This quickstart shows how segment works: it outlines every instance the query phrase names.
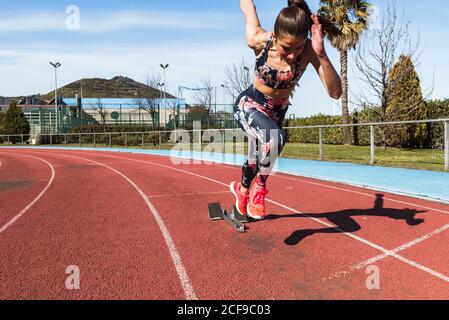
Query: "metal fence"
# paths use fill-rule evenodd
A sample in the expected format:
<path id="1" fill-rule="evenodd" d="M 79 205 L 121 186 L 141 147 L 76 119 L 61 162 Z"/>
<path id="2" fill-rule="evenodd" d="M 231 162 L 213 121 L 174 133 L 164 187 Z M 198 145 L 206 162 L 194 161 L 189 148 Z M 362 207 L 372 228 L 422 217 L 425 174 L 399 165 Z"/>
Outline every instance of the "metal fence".
<path id="1" fill-rule="evenodd" d="M 236 126 L 233 116 L 233 105 L 229 104 L 214 104 L 207 107 L 202 106 L 203 113 L 195 112 L 188 112 L 185 104 L 176 106 L 177 113 L 175 119 L 174 114 L 174 110 L 169 108 L 163 108 L 159 105 L 155 105 L 152 114 L 148 108 L 143 108 L 135 105 L 116 103 L 104 104 L 104 108 L 101 113 L 91 106 L 80 108 L 76 106 L 71 106 L 63 105 L 58 107 L 57 113 L 54 106 L 42 105 L 19 105 L 30 124 L 31 130 L 31 134 L 67 133 L 73 128 L 78 126 L 95 125 L 146 126 L 152 129 L 163 128 L 167 130 L 171 130 L 175 128 L 193 128 L 193 121 L 201 121 L 204 127 L 219 128 L 231 128 Z M 0 105 L 0 111 L 6 110 L 10 107 L 6 105 Z M 198 105 L 189 105 L 190 111 Z"/>
<path id="2" fill-rule="evenodd" d="M 194 143 L 198 151 L 203 150 L 205 145 L 212 143 L 221 145 L 220 149 L 224 152 L 228 151 L 226 144 L 246 143 L 246 135 L 239 127 L 229 129 L 204 129 L 188 130 L 180 129 L 173 131 L 119 132 L 85 133 L 46 134 L 24 135 L 0 135 L 0 143 L 25 145 L 27 144 L 88 147 L 114 147 L 119 146 L 128 148 L 157 149 L 169 149 L 180 145 L 182 135 L 188 134 L 187 143 Z M 369 157 L 368 164 L 373 165 L 376 160 L 376 148 L 381 142 L 378 133 L 380 127 L 391 126 L 401 126 L 423 124 L 438 124 L 441 128 L 440 137 L 436 137 L 441 141 L 433 149 L 440 150 L 444 155 L 444 170 L 449 172 L 449 119 L 436 119 L 434 120 L 365 123 L 342 125 L 324 125 L 287 127 L 283 128 L 289 137 L 299 130 L 306 130 L 308 135 L 313 129 L 318 131 L 316 144 L 318 148 L 318 153 L 316 159 L 322 161 L 325 156 L 325 143 L 324 138 L 326 130 L 339 129 L 346 127 L 356 128 L 363 127 L 366 132 L 369 128 L 369 138 L 367 139 L 369 147 Z M 302 141 L 292 141 L 300 143 Z"/>
<path id="3" fill-rule="evenodd" d="M 369 164 L 372 165 L 375 163 L 375 149 L 376 145 L 380 145 L 379 136 L 376 132 L 376 128 L 397 126 L 398 127 L 403 127 L 407 125 L 432 124 L 439 124 L 442 128 L 441 137 L 432 137 L 432 139 L 437 139 L 442 141 L 434 144 L 434 149 L 444 149 L 444 170 L 449 172 L 449 119 L 434 119 L 432 120 L 406 121 L 386 122 L 361 123 L 344 125 L 326 125 L 304 126 L 289 127 L 284 129 L 291 130 L 311 130 L 313 129 L 318 130 L 319 160 L 323 160 L 324 154 L 324 131 L 327 129 L 332 129 L 337 128 L 342 129 L 345 127 L 349 127 L 353 129 L 361 127 L 365 127 L 365 130 L 369 128 L 369 140 L 370 151 Z"/>

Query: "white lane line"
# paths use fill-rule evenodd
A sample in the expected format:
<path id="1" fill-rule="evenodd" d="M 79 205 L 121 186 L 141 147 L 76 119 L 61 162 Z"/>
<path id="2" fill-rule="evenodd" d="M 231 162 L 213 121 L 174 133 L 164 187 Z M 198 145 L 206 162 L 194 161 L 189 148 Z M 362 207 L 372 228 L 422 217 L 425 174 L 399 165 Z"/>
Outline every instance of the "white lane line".
<path id="1" fill-rule="evenodd" d="M 359 270 L 373 264 L 378 262 L 392 255 L 409 248 L 431 238 L 432 237 L 448 229 L 449 229 L 449 223 L 427 234 L 415 239 L 389 251 L 374 257 L 366 260 L 351 267 L 350 270 L 342 271 L 333 274 L 325 280 L 329 280 L 338 277 L 346 275 L 354 271 Z"/>
<path id="2" fill-rule="evenodd" d="M 107 165 L 96 161 L 85 158 L 73 156 L 57 153 L 50 153 L 53 155 L 57 154 L 63 156 L 72 158 L 79 159 L 91 162 L 109 169 L 113 171 L 122 177 L 132 185 L 144 200 L 150 210 L 158 225 L 162 233 L 164 239 L 168 248 L 183 288 L 186 299 L 191 300 L 198 300 L 181 258 L 177 250 L 174 242 L 172 238 L 161 217 L 156 209 L 145 194 L 132 180 L 122 173 Z"/>
<path id="3" fill-rule="evenodd" d="M 209 192 L 202 192 L 184 193 L 175 193 L 171 194 L 153 195 L 146 195 L 150 198 L 172 197 L 187 196 L 192 196 L 205 195 L 216 194 L 231 193 L 231 191 L 227 190 L 223 191 Z"/>
<path id="4" fill-rule="evenodd" d="M 385 249 L 383 247 L 363 238 L 348 232 L 346 232 L 337 227 L 325 222 L 321 220 L 308 215 L 289 207 L 281 204 L 274 201 L 267 200 L 290 211 L 300 213 L 316 222 L 339 231 L 343 234 L 348 236 L 382 252 L 386 255 L 391 256 L 422 271 L 430 274 L 444 281 L 449 282 L 449 277 L 437 271 L 431 269 L 414 261 L 401 256 L 390 250 Z"/>
<path id="5" fill-rule="evenodd" d="M 275 175 L 272 177 L 276 177 L 284 179 L 291 180 L 298 182 L 301 182 L 309 184 L 315 185 L 332 189 L 339 190 L 352 193 L 371 197 L 375 197 L 375 195 L 368 193 L 361 192 L 347 189 L 345 188 L 329 185 L 324 184 L 316 182 L 309 181 L 301 179 L 287 177 L 279 175 Z M 442 210 L 425 206 L 417 204 L 407 202 L 399 200 L 393 199 L 387 197 L 383 197 L 384 200 L 386 200 L 394 202 L 426 209 L 430 211 L 441 212 L 439 213 L 449 214 L 449 212 L 447 211 Z M 380 191 L 376 193 L 383 193 Z M 377 192 L 374 189 L 373 192 Z"/>
<path id="6" fill-rule="evenodd" d="M 272 200 L 266 199 L 266 201 L 274 204 L 294 213 L 300 213 L 318 223 L 323 225 L 327 227 L 334 228 L 339 231 L 343 234 L 380 251 L 403 262 L 420 270 L 438 278 L 446 282 L 449 282 L 449 277 L 441 273 L 431 269 L 414 261 L 401 256 L 376 244 L 365 239 L 350 233 L 344 231 L 334 225 L 328 223 L 317 218 L 315 218 L 295 209 L 284 205 L 279 203 Z M 228 186 L 227 184 L 198 174 L 168 166 L 148 161 L 141 160 L 135 159 L 131 159 L 134 161 L 153 165 L 184 173 L 204 179 L 224 186 Z M 125 159 L 132 160 L 127 158 L 113 156 L 105 154 L 100 154 L 110 158 Z"/>
<path id="7" fill-rule="evenodd" d="M 52 164 L 51 164 L 45 160 L 37 157 L 26 155 L 9 152 L 7 153 L 9 153 L 21 156 L 37 159 L 47 164 L 50 168 L 52 173 L 51 177 L 46 186 L 36 198 L 29 204 L 18 214 L 7 223 L 3 226 L 0 229 L 0 234 L 2 233 L 12 225 L 26 213 L 42 196 L 46 193 L 50 186 L 53 182 L 55 175 L 55 169 Z"/>
<path id="8" fill-rule="evenodd" d="M 366 196 L 371 197 L 375 197 L 375 195 L 369 193 L 357 191 L 352 190 L 344 188 L 325 184 L 316 182 L 309 181 L 298 178 L 294 178 L 282 176 L 289 173 L 281 173 L 282 175 L 278 174 L 273 175 L 271 178 L 277 178 L 286 179 L 298 182 L 302 182 L 323 187 L 347 192 Z M 382 199 L 398 203 L 417 207 L 445 214 L 449 214 L 449 211 L 447 211 L 417 204 L 403 201 L 386 197 Z M 218 166 L 228 168 L 236 167 L 235 165 L 225 164 L 214 164 L 214 166 Z M 157 158 L 166 159 L 166 156 L 156 155 L 149 155 Z M 375 189 L 367 188 L 374 192 L 381 193 L 385 192 L 388 193 L 388 191 L 376 191 Z M 95 151 L 81 150 L 87 152 L 102 152 L 93 150 Z M 403 194 L 405 195 L 398 194 L 401 196 L 410 197 L 410 195 Z M 58 149 L 56 151 L 66 151 L 68 150 Z M 329 183 L 337 183 L 339 182 L 329 181 Z M 363 188 L 360 186 L 353 186 L 357 188 Z M 421 199 L 427 201 L 432 201 L 427 199 Z M 320 180 L 318 178 L 309 178 L 313 179 Z M 72 151 L 71 149 L 67 151 Z"/>

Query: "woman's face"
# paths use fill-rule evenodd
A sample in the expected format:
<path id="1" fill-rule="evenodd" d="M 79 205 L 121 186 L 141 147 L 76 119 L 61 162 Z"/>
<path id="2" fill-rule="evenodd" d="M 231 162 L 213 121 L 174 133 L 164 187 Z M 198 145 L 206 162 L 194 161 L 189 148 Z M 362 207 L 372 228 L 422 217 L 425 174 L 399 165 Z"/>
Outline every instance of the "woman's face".
<path id="1" fill-rule="evenodd" d="M 292 64 L 304 50 L 307 41 L 307 37 L 303 36 L 298 37 L 287 35 L 283 35 L 275 38 L 274 44 L 277 51 L 282 60 L 286 61 L 287 63 Z"/>

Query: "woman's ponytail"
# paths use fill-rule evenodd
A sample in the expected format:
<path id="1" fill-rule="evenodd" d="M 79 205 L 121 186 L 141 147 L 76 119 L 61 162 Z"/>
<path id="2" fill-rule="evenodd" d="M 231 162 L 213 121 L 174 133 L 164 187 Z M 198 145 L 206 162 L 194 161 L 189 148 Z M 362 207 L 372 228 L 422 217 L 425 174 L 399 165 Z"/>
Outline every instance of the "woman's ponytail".
<path id="1" fill-rule="evenodd" d="M 313 22 L 311 18 L 312 13 L 305 0 L 288 0 L 288 7 L 283 9 L 279 14 L 276 20 L 274 31 L 276 36 L 278 36 L 285 34 L 296 36 L 306 36 L 310 33 Z M 318 16 L 319 21 L 321 24 L 325 33 L 331 37 L 341 34 L 340 30 L 330 21 L 320 16 Z"/>
<path id="2" fill-rule="evenodd" d="M 296 7 L 301 9 L 305 11 L 306 15 L 310 17 L 312 13 L 307 4 L 304 0 L 288 0 L 288 7 Z"/>

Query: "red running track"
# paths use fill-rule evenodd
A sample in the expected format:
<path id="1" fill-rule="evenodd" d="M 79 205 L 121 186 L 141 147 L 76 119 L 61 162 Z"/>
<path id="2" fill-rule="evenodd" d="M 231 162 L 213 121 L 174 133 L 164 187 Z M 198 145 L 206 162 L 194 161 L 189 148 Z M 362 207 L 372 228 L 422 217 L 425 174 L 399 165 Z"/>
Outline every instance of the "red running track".
<path id="1" fill-rule="evenodd" d="M 85 151 L 27 149 L 0 149 L 0 299 L 449 299 L 448 243 L 449 239 L 449 205 L 343 185 L 281 174 L 270 177 L 267 209 L 270 214 L 266 220 L 248 224 L 246 234 L 235 233 L 225 222 L 209 222 L 206 203 L 220 201 L 230 207 L 234 198 L 226 185 L 240 176 L 240 168 L 224 165 L 190 164 L 174 165 L 168 157 L 137 154 Z M 75 290 L 66 289 L 67 266 L 77 266 L 80 271 L 80 288 Z"/>

